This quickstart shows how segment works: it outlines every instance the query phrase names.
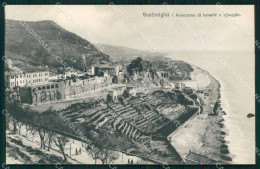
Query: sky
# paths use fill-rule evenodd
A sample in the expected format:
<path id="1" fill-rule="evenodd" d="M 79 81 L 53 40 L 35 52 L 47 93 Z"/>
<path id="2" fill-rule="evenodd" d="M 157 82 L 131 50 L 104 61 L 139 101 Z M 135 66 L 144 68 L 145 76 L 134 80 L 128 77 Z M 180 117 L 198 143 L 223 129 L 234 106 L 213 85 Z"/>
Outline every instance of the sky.
<path id="1" fill-rule="evenodd" d="M 204 5 L 192 6 L 188 5 L 184 6 L 142 5 L 143 6 L 131 5 L 77 5 L 6 5 L 6 19 L 30 21 L 52 20 L 65 29 L 75 33 L 83 38 L 88 40 L 93 43 L 99 43 L 145 50 L 162 52 L 175 51 L 201 51 L 205 50 L 201 42 L 210 46 L 211 50 L 218 51 L 227 51 L 250 52 L 254 51 L 254 40 L 248 36 L 254 36 L 254 5 L 218 5 Z M 168 17 L 144 17 L 142 13 L 153 13 L 153 12 L 181 14 L 193 14 L 197 15 L 199 13 L 210 14 L 214 13 L 218 14 L 222 14 L 222 17 L 185 17 L 177 18 L 172 16 Z M 223 17 L 223 13 L 239 13 L 241 17 L 229 18 Z M 190 29 L 187 31 L 187 24 Z"/>

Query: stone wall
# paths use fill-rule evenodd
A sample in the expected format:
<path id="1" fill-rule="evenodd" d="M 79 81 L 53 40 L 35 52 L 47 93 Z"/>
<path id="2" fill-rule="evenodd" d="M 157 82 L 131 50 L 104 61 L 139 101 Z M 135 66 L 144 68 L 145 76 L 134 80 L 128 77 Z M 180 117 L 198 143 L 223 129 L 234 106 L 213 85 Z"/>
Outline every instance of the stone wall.
<path id="1" fill-rule="evenodd" d="M 62 100 L 65 98 L 64 95 L 64 87 L 63 83 L 49 83 L 51 84 L 46 84 L 38 85 L 22 88 L 21 88 L 20 92 L 21 98 L 21 102 L 23 103 L 32 104 L 36 104 L 49 102 L 53 102 L 58 100 Z"/>

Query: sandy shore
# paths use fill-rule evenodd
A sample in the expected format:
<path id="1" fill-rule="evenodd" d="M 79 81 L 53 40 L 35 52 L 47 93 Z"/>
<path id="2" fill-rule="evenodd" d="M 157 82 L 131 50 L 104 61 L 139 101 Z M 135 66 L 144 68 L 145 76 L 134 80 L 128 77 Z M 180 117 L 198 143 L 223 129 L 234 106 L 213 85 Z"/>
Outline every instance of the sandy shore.
<path id="1" fill-rule="evenodd" d="M 181 126 L 181 128 L 177 130 L 168 136 L 171 140 L 172 145 L 173 145 L 183 158 L 191 151 L 200 154 L 205 155 L 217 161 L 221 161 L 225 163 L 232 163 L 232 156 L 229 151 L 225 137 L 227 134 L 227 130 L 224 123 L 223 113 L 217 115 L 213 115 L 213 107 L 215 103 L 220 97 L 220 83 L 206 71 L 197 67 L 194 67 L 194 76 L 199 74 L 200 78 L 194 78 L 198 81 L 204 80 L 201 77 L 202 74 L 204 76 L 206 81 L 211 80 L 207 85 L 200 85 L 199 88 L 200 90 L 207 91 L 210 95 L 205 97 L 203 94 L 198 94 L 202 99 L 204 103 L 202 105 L 204 110 L 202 114 L 194 116 L 194 117 Z"/>

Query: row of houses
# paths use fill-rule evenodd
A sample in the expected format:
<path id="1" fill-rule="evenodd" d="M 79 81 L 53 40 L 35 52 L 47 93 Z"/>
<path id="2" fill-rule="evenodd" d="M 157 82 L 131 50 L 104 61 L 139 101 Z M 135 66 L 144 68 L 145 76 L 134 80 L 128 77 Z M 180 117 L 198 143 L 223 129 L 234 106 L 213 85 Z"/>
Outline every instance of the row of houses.
<path id="1" fill-rule="evenodd" d="M 117 78 L 120 74 L 120 66 L 100 65 L 94 65 L 96 66 L 92 66 L 89 72 L 85 72 L 77 71 L 74 69 L 69 69 L 60 74 L 56 74 L 49 71 L 44 71 L 24 72 L 14 73 L 10 72 L 6 72 L 5 75 L 5 84 L 6 88 L 13 89 L 11 88 L 18 87 L 32 86 L 34 85 L 47 83 L 47 82 L 60 79 L 64 80 L 70 77 L 75 76 L 73 77 L 78 77 L 86 75 L 87 73 L 94 76 L 109 76 Z"/>
<path id="2" fill-rule="evenodd" d="M 120 66 L 102 65 L 96 65 L 91 67 L 89 72 L 83 72 L 77 71 L 73 69 L 69 69 L 60 74 L 55 74 L 49 71 L 43 71 L 25 72 L 15 73 L 5 72 L 5 82 L 6 88 L 12 90 L 18 87 L 20 95 L 19 94 L 19 99 L 21 103 L 34 104 L 42 103 L 51 101 L 64 100 L 88 94 L 89 92 L 98 90 L 105 87 L 110 86 L 114 83 L 118 83 L 118 81 L 120 74 Z"/>
<path id="3" fill-rule="evenodd" d="M 29 72 L 25 73 L 25 72 L 18 73 L 14 73 L 6 72 L 5 75 L 5 82 L 6 88 L 10 88 L 11 89 L 18 86 L 21 87 L 27 86 L 28 85 L 32 85 L 36 84 L 45 83 L 49 81 L 50 73 L 49 71 L 39 71 L 35 72 Z"/>

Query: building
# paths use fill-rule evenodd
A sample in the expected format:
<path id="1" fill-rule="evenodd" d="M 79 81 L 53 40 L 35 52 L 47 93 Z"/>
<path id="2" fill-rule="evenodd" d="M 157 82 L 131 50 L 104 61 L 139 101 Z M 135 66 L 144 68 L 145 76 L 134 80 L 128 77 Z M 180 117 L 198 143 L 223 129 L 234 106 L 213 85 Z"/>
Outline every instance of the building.
<path id="1" fill-rule="evenodd" d="M 119 76 L 119 74 L 120 66 L 103 65 L 95 65 L 97 66 L 92 66 L 91 69 L 91 73 L 92 75 L 96 75 L 97 76 L 102 75 L 102 73 L 106 73 L 111 76 Z"/>
<path id="2" fill-rule="evenodd" d="M 64 79 L 69 78 L 73 76 L 78 77 L 78 72 L 76 70 L 72 69 L 69 69 L 65 70 L 62 74 L 62 79 Z"/>
<path id="3" fill-rule="evenodd" d="M 113 101 L 117 101 L 117 91 L 111 90 L 112 91 L 108 91 L 108 95 L 107 95 L 109 99 L 111 99 Z"/>
<path id="4" fill-rule="evenodd" d="M 185 84 L 183 83 L 176 83 L 175 85 L 175 89 L 181 91 L 185 86 Z"/>
<path id="5" fill-rule="evenodd" d="M 32 86 L 27 86 L 20 89 L 20 95 L 21 101 L 22 103 L 33 104 L 37 104 L 49 102 L 52 102 L 60 100 L 64 100 L 65 96 L 64 93 L 65 93 L 63 85 L 63 83 L 52 83 L 48 82 L 50 83 L 40 84 L 35 84 Z"/>
<path id="6" fill-rule="evenodd" d="M 26 72 L 14 73 L 6 72 L 5 75 L 5 82 L 6 88 L 10 88 L 11 89 L 15 87 L 23 87 L 25 86 L 38 84 L 45 83 L 49 81 L 49 71 L 37 71 L 39 72 L 25 73 Z"/>

